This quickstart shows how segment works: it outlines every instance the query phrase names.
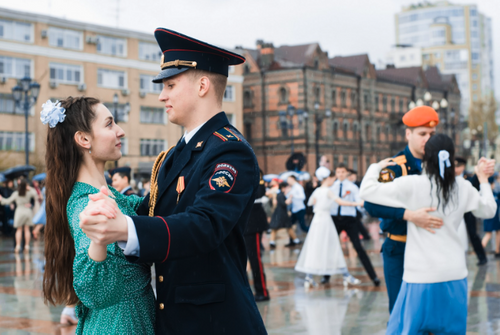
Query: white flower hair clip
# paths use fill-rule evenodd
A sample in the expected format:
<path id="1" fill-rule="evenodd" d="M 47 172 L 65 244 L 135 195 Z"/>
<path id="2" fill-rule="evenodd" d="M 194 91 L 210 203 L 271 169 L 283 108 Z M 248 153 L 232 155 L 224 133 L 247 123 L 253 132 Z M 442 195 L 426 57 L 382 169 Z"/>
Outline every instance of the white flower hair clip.
<path id="1" fill-rule="evenodd" d="M 61 103 L 57 100 L 54 104 L 49 98 L 42 106 L 41 116 L 40 119 L 44 125 L 48 123 L 50 128 L 54 128 L 58 123 L 62 123 L 65 119 L 66 115 L 65 114 L 65 108 L 61 107 Z"/>

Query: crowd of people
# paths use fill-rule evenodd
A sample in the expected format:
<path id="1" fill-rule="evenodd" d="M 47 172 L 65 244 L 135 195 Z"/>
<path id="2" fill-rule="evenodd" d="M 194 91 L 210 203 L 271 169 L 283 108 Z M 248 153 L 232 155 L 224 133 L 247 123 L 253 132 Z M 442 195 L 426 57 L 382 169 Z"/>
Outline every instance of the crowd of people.
<path id="1" fill-rule="evenodd" d="M 312 180 L 302 180 L 291 172 L 284 181 L 276 178 L 266 183 L 250 145 L 220 110 L 229 66 L 244 63 L 241 56 L 164 28 L 158 28 L 154 34 L 163 53 L 161 71 L 153 82 L 165 84 L 159 99 L 165 103 L 170 121 L 187 130 L 177 145 L 159 155 L 153 167 L 151 180 L 141 182 L 141 189 L 136 188 L 128 166 L 105 171 L 106 162 L 120 160 L 120 141 L 125 135 L 105 105 L 91 97 L 70 98 L 54 103 L 49 100 L 44 104 L 41 119 L 48 126 L 46 164 L 47 171 L 46 188 L 22 178 L 1 188 L 2 230 L 7 236 L 15 229 L 14 252 L 30 252 L 31 227 L 36 239 L 44 231 L 46 264 L 43 280 L 43 293 L 46 304 L 65 305 L 60 322 L 78 323 L 76 333 L 202 334 L 206 332 L 234 334 L 266 334 L 266 329 L 255 303 L 270 299 L 262 257 L 262 235 L 269 232 L 269 249 L 277 248 L 277 231 L 284 228 L 289 236 L 285 247 L 302 247 L 294 270 L 304 276 L 304 288 L 310 290 L 319 285 L 313 276 L 320 276 L 320 284 L 328 284 L 332 275 L 342 275 L 344 286 L 365 284 L 349 272 L 339 238 L 340 233 L 348 238 L 373 285 L 382 285 L 361 240 L 370 238 L 362 219 L 367 215 L 380 220 L 380 233 L 385 236 L 382 251 L 385 283 L 389 299 L 388 334 L 465 333 L 467 316 L 467 232 L 481 265 L 488 262 L 484 248 L 495 231 L 495 257 L 500 257 L 499 187 L 494 178 L 495 161 L 483 158 L 478 161 L 472 177 L 464 174 L 465 159 L 456 156 L 452 139 L 435 131 L 440 118 L 432 108 L 420 105 L 403 116 L 408 146 L 396 156 L 370 165 L 360 185 L 356 172 L 341 164 L 331 167 L 327 157 L 322 157 Z M 484 218 L 485 235 L 482 241 L 477 235 L 476 218 Z M 251 268 L 255 291 L 252 296 L 246 271 L 247 261 Z M 151 284 L 153 262 L 155 266 L 156 292 Z"/>

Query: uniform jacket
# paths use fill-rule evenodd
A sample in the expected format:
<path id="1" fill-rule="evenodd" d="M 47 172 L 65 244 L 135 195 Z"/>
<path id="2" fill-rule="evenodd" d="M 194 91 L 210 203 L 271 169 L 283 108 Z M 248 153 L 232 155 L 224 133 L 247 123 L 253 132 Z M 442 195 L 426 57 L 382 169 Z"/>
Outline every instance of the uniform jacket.
<path id="1" fill-rule="evenodd" d="M 262 203 L 256 202 L 253 206 L 250 215 L 245 232 L 245 235 L 251 235 L 255 234 L 260 233 L 269 229 L 269 224 L 268 224 L 266 212 L 264 210 Z M 263 182 L 258 186 L 256 194 L 256 201 L 260 200 L 264 196 L 266 191 L 264 183 Z"/>
<path id="2" fill-rule="evenodd" d="M 137 195 L 134 191 L 129 185 L 125 192 L 122 193 L 126 196 L 134 195 Z"/>
<path id="3" fill-rule="evenodd" d="M 140 250 L 140 257 L 127 257 L 134 262 L 155 262 L 157 279 L 156 334 L 265 334 L 266 330 L 250 289 L 246 273 L 247 258 L 243 235 L 249 215 L 254 203 L 255 191 L 259 183 L 259 167 L 252 148 L 238 131 L 230 125 L 225 113 L 221 112 L 205 123 L 184 148 L 174 161 L 174 149 L 169 153 L 158 174 L 158 195 L 154 217 L 148 217 L 149 194 L 138 210 L 138 216 L 132 218 L 136 227 Z M 180 176 L 184 177 L 185 188 L 178 199 L 177 187 Z"/>
<path id="4" fill-rule="evenodd" d="M 395 208 L 378 205 L 365 201 L 364 206 L 368 213 L 373 217 L 383 218 L 380 226 L 383 231 L 396 235 L 407 235 L 407 223 L 403 218 L 405 210 L 404 208 Z M 397 165 L 388 167 L 382 171 L 379 181 L 383 179 L 388 182 L 405 175 L 413 175 L 421 173 L 421 168 L 417 163 L 410 151 L 408 145 L 403 151 L 394 156 L 394 160 L 399 164 Z"/>

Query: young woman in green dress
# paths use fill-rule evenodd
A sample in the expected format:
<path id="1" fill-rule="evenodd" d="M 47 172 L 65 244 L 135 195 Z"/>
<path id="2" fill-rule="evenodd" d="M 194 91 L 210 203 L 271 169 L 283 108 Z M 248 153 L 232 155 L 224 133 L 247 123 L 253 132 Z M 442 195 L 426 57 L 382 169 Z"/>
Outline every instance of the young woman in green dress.
<path id="1" fill-rule="evenodd" d="M 150 284 L 151 276 L 150 267 L 144 264 L 129 263 L 117 243 L 102 245 L 91 241 L 79 228 L 79 215 L 88 203 L 90 194 L 98 193 L 100 188 L 107 185 L 104 175 L 105 162 L 118 160 L 121 156 L 121 139 L 124 135 L 123 131 L 115 122 L 109 110 L 96 99 L 87 97 L 75 98 L 70 97 L 57 104 L 48 101 L 44 104 L 41 119 L 43 123 L 49 125 L 47 137 L 46 158 L 47 175 L 46 196 L 47 220 L 45 238 L 46 267 L 43 282 L 43 292 L 46 303 L 76 305 L 76 315 L 79 319 L 76 334 L 154 334 L 155 313 L 153 292 Z M 110 186 L 109 195 L 115 199 L 120 210 L 127 215 L 135 215 L 135 210 L 143 199 L 136 196 L 125 197 Z M 107 216 L 111 218 L 116 214 L 111 207 Z"/>

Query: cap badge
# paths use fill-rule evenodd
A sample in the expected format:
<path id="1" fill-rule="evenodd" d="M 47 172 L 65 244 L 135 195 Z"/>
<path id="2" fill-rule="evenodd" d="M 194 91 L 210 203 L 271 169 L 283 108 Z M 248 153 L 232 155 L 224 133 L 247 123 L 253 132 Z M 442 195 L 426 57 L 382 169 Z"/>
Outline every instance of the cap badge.
<path id="1" fill-rule="evenodd" d="M 430 121 L 429 124 L 430 127 L 435 127 L 436 126 L 436 122 L 434 121 Z"/>

